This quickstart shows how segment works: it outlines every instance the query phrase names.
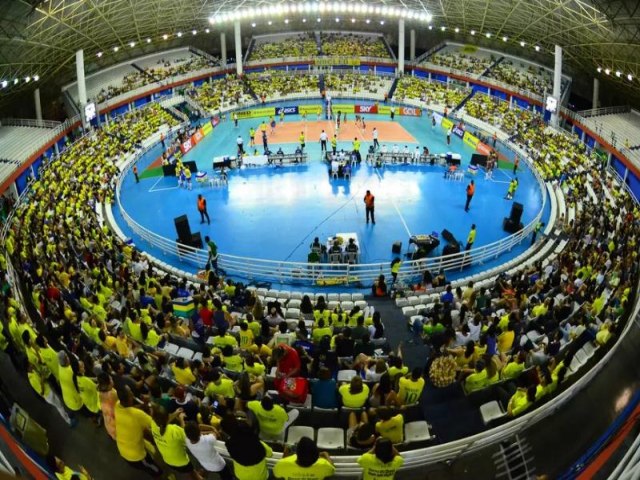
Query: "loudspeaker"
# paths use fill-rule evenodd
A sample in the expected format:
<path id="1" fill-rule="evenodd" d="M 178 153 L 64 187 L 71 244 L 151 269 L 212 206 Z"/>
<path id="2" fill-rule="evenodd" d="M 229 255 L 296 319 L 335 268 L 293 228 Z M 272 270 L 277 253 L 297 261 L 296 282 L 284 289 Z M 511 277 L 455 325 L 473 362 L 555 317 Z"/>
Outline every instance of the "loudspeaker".
<path id="1" fill-rule="evenodd" d="M 523 224 L 519 222 L 514 222 L 511 218 L 505 217 L 504 216 L 503 223 L 503 229 L 508 232 L 511 233 L 515 233 L 519 231 L 523 228 Z"/>
<path id="2" fill-rule="evenodd" d="M 202 239 L 201 234 L 200 232 L 196 232 L 191 234 L 191 242 L 190 244 L 192 247 L 202 249 L 203 247 L 203 243 Z"/>
<path id="3" fill-rule="evenodd" d="M 456 243 L 450 243 L 446 245 L 443 249 L 443 255 L 449 255 L 453 254 L 460 253 L 461 249 L 459 243 L 455 242 Z"/>
<path id="4" fill-rule="evenodd" d="M 458 243 L 456 239 L 452 233 L 445 229 L 441 232 L 442 237 L 449 243 L 453 243 L 457 244 Z"/>
<path id="5" fill-rule="evenodd" d="M 488 158 L 486 155 L 477 154 L 473 154 L 471 158 L 471 165 L 478 165 L 484 167 L 486 167 L 486 165 Z"/>
<path id="6" fill-rule="evenodd" d="M 187 245 L 191 243 L 191 237 L 192 237 L 188 219 L 187 215 L 182 215 L 182 216 L 174 218 L 175 228 L 180 242 Z"/>
<path id="7" fill-rule="evenodd" d="M 521 218 L 523 211 L 523 206 L 521 203 L 515 202 L 514 201 L 511 211 L 509 219 L 514 223 L 517 225 L 520 223 Z"/>
<path id="8" fill-rule="evenodd" d="M 392 253 L 397 254 L 401 254 L 402 242 L 398 241 L 396 242 L 394 242 L 392 246 Z"/>

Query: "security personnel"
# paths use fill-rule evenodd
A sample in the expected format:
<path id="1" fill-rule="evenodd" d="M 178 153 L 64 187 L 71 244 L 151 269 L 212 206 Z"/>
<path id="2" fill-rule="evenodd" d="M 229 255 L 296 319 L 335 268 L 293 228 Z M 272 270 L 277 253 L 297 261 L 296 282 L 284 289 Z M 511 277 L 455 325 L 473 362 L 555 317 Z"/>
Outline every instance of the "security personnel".
<path id="1" fill-rule="evenodd" d="M 367 189 L 364 199 L 366 210 L 366 222 L 368 225 L 370 218 L 372 223 L 375 225 L 374 207 L 375 209 L 375 198 L 368 189 Z"/>
<path id="2" fill-rule="evenodd" d="M 472 223 L 471 229 L 468 235 L 467 239 L 467 243 L 465 249 L 466 250 L 470 250 L 472 247 L 475 241 L 476 235 L 476 225 Z"/>
<path id="3" fill-rule="evenodd" d="M 206 217 L 207 223 L 210 224 L 210 219 L 208 214 L 207 209 L 206 199 L 200 194 L 198 195 L 197 204 L 197 208 L 201 216 L 201 222 L 199 223 L 203 224 L 205 220 L 205 216 Z"/>

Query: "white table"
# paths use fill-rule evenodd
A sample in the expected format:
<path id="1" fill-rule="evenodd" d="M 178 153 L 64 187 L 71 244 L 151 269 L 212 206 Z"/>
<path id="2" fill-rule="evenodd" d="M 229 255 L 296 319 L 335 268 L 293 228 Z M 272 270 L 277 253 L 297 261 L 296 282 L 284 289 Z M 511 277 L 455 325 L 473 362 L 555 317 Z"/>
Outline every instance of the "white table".
<path id="1" fill-rule="evenodd" d="M 328 255 L 331 255 L 331 249 L 335 240 L 339 237 L 343 239 L 341 246 L 342 254 L 347 253 L 345 249 L 349 242 L 349 239 L 354 239 L 354 243 L 357 247 L 356 261 L 359 263 L 360 246 L 357 234 L 358 233 L 352 232 L 348 233 L 336 233 L 336 236 L 328 237 L 327 242 L 327 249 Z"/>
<path id="2" fill-rule="evenodd" d="M 255 156 L 243 156 L 243 157 L 242 161 L 244 165 L 257 165 L 261 166 L 266 165 L 269 163 L 269 157 L 265 155 L 257 155 Z"/>

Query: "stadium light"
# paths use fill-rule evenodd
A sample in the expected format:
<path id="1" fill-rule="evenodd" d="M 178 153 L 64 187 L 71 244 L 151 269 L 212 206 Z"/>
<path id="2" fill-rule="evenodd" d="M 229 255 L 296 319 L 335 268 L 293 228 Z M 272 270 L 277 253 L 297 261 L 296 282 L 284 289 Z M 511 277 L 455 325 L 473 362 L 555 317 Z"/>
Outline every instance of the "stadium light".
<path id="1" fill-rule="evenodd" d="M 17 78 L 15 78 L 13 82 L 14 85 L 17 85 L 19 83 L 19 79 Z"/>
<path id="2" fill-rule="evenodd" d="M 536 52 L 539 52 L 540 50 L 540 46 L 536 45 L 535 48 Z"/>
<path id="3" fill-rule="evenodd" d="M 132 49 L 135 45 L 135 42 L 133 41 L 132 40 L 129 44 L 129 45 Z"/>
<path id="4" fill-rule="evenodd" d="M 460 29 L 457 27 L 454 29 L 455 33 L 459 33 Z"/>
<path id="5" fill-rule="evenodd" d="M 610 69 L 606 68 L 608 69 L 605 69 L 605 74 L 608 75 L 610 74 Z"/>
<path id="6" fill-rule="evenodd" d="M 317 23 L 320 23 L 321 22 L 321 18 L 319 16 L 317 19 Z"/>
<path id="7" fill-rule="evenodd" d="M 1 85 L 2 88 L 6 88 L 8 84 L 9 83 L 5 80 L 3 80 L 0 85 Z"/>
<path id="8" fill-rule="evenodd" d="M 256 23 L 254 21 L 252 24 L 251 22 L 251 25 L 254 29 L 256 27 Z"/>
<path id="9" fill-rule="evenodd" d="M 441 29 L 442 33 L 443 32 L 446 30 L 446 26 L 442 26 Z"/>
<path id="10" fill-rule="evenodd" d="M 340 18 L 335 18 L 336 23 L 339 23 L 340 22 Z"/>
<path id="11" fill-rule="evenodd" d="M 523 41 L 520 41 L 520 46 L 523 47 L 527 44 Z"/>
<path id="12" fill-rule="evenodd" d="M 602 72 L 602 68 L 601 67 L 597 67 L 597 72 L 600 73 Z"/>
<path id="13" fill-rule="evenodd" d="M 192 35 L 195 35 L 193 36 L 197 35 L 197 30 L 193 29 L 195 30 L 192 30 Z"/>
<path id="14" fill-rule="evenodd" d="M 429 26 L 428 24 L 428 29 L 431 30 L 432 30 L 433 26 L 430 24 Z"/>
<path id="15" fill-rule="evenodd" d="M 30 82 L 31 78 L 32 77 L 28 76 L 26 77 L 25 78 L 25 82 L 28 83 Z"/>
<path id="16" fill-rule="evenodd" d="M 168 38 L 168 35 L 166 34 L 165 34 L 161 37 L 165 40 L 169 39 Z"/>
<path id="17" fill-rule="evenodd" d="M 370 24 L 370 19 L 367 18 L 365 21 L 366 24 Z"/>
<path id="18" fill-rule="evenodd" d="M 628 80 L 631 81 L 633 80 L 633 76 L 630 74 L 628 74 L 627 77 Z"/>
<path id="19" fill-rule="evenodd" d="M 267 22 L 269 26 L 271 26 L 273 22 L 270 20 Z"/>
<path id="20" fill-rule="evenodd" d="M 96 56 L 99 58 L 101 58 L 103 54 L 104 53 L 100 51 L 96 53 Z"/>
<path id="21" fill-rule="evenodd" d="M 307 19 L 305 18 L 303 18 L 302 21 L 304 23 L 306 23 Z"/>
<path id="22" fill-rule="evenodd" d="M 35 81 L 39 81 L 40 78 L 39 75 L 35 74 L 37 75 L 34 75 L 33 80 Z M 630 74 L 629 77 L 631 77 Z"/>
<path id="23" fill-rule="evenodd" d="M 177 37 L 180 37 L 178 38 L 182 37 L 182 32 L 177 32 Z"/>
<path id="24" fill-rule="evenodd" d="M 621 73 L 620 71 L 616 71 L 615 73 L 617 77 L 621 77 Z"/>
<path id="25" fill-rule="evenodd" d="M 485 34 L 486 38 L 491 38 L 491 34 L 492 33 L 488 32 Z"/>
<path id="26" fill-rule="evenodd" d="M 475 30 L 471 30 L 470 33 L 473 37 L 474 36 L 476 32 Z"/>
<path id="27" fill-rule="evenodd" d="M 356 19 L 355 18 L 351 18 L 351 22 L 354 23 L 356 22 Z"/>
<path id="28" fill-rule="evenodd" d="M 284 23 L 287 24 L 289 23 L 289 19 L 288 18 L 284 20 Z"/>
<path id="29" fill-rule="evenodd" d="M 383 21 L 382 19 L 380 22 L 380 25 L 384 25 L 385 23 L 384 19 Z"/>
<path id="30" fill-rule="evenodd" d="M 119 48 L 120 47 L 116 46 L 112 48 L 114 49 L 113 50 L 114 52 L 118 52 Z"/>
<path id="31" fill-rule="evenodd" d="M 509 39 L 508 38 L 507 36 L 503 36 L 502 38 L 503 42 L 505 42 Z"/>
<path id="32" fill-rule="evenodd" d="M 151 43 L 151 38 L 147 38 L 146 41 L 147 43 Z"/>

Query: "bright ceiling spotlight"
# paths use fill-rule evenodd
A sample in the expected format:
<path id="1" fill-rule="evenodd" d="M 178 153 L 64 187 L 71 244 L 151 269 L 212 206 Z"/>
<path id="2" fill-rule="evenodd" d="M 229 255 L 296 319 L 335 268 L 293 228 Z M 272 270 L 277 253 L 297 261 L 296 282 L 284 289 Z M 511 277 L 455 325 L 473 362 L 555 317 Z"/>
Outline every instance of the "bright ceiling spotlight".
<path id="1" fill-rule="evenodd" d="M 340 2 L 338 6 L 338 10 L 343 13 L 347 11 L 347 5 L 348 4 Z"/>
<path id="2" fill-rule="evenodd" d="M 132 40 L 129 44 L 129 45 L 132 49 L 135 45 L 135 42 L 133 41 Z"/>
<path id="3" fill-rule="evenodd" d="M 208 22 L 209 20 L 209 23 L 213 25 L 215 22 L 216 21 L 214 17 L 212 16 L 213 17 L 209 17 Z"/>
<path id="4" fill-rule="evenodd" d="M 146 41 L 146 43 L 151 43 L 151 39 L 149 38 L 147 38 Z"/>
<path id="5" fill-rule="evenodd" d="M 459 33 L 460 29 L 457 27 L 454 29 L 455 33 Z"/>
<path id="6" fill-rule="evenodd" d="M 471 30 L 470 33 L 473 37 L 474 36 L 476 32 L 475 30 Z"/>
<path id="7" fill-rule="evenodd" d="M 1 85 L 2 88 L 6 88 L 8 84 L 9 83 L 5 80 L 3 80 L 0 85 Z"/>
<path id="8" fill-rule="evenodd" d="M 182 37 L 182 32 L 177 32 L 177 37 L 180 37 L 178 38 Z"/>
<path id="9" fill-rule="evenodd" d="M 616 71 L 615 73 L 617 77 L 621 77 L 621 73 L 620 71 Z"/>
<path id="10" fill-rule="evenodd" d="M 321 22 L 321 18 L 319 16 L 317 19 L 317 23 L 320 23 Z"/>
<path id="11" fill-rule="evenodd" d="M 103 52 L 99 51 L 101 52 L 97 52 L 96 55 L 98 58 L 101 58 L 103 54 Z"/>
<path id="12" fill-rule="evenodd" d="M 384 25 L 385 23 L 384 19 L 383 21 L 382 19 L 380 22 L 380 25 Z"/>
<path id="13" fill-rule="evenodd" d="M 502 38 L 503 42 L 505 42 L 509 39 L 508 38 L 507 36 L 503 36 Z"/>
<path id="14" fill-rule="evenodd" d="M 14 78 L 13 84 L 16 85 L 19 83 L 19 79 L 17 77 L 15 80 Z"/>
<path id="15" fill-rule="evenodd" d="M 289 19 L 285 19 L 284 22 L 286 24 L 290 23 L 289 22 Z"/>
<path id="16" fill-rule="evenodd" d="M 442 26 L 441 29 L 442 33 L 443 32 L 446 30 L 446 26 Z"/>
<path id="17" fill-rule="evenodd" d="M 269 26 L 271 26 L 273 22 L 270 20 L 267 22 Z"/>
<path id="18" fill-rule="evenodd" d="M 428 29 L 431 30 L 433 29 L 433 27 L 430 23 L 430 25 L 428 25 Z"/>
<path id="19" fill-rule="evenodd" d="M 33 78 L 34 81 L 39 81 L 40 78 L 39 75 L 35 75 Z M 630 75 L 629 76 L 630 78 Z"/>
<path id="20" fill-rule="evenodd" d="M 335 19 L 336 23 L 339 23 L 341 21 L 339 20 L 341 19 L 337 18 Z"/>
<path id="21" fill-rule="evenodd" d="M 433 18 L 434 17 L 430 14 L 427 14 L 425 18 L 425 19 L 427 22 L 431 22 Z"/>
<path id="22" fill-rule="evenodd" d="M 367 18 L 365 21 L 366 24 L 370 24 L 370 19 Z"/>
<path id="23" fill-rule="evenodd" d="M 520 41 L 520 46 L 523 47 L 527 44 L 523 41 Z"/>
<path id="24" fill-rule="evenodd" d="M 356 21 L 356 19 L 355 18 L 351 18 L 351 23 L 355 23 Z"/>
<path id="25" fill-rule="evenodd" d="M 485 34 L 486 38 L 491 38 L 491 34 L 492 33 L 488 32 Z"/>
<path id="26" fill-rule="evenodd" d="M 597 67 L 597 72 L 600 73 L 602 72 L 602 68 L 601 67 Z"/>
<path id="27" fill-rule="evenodd" d="M 205 33 L 208 33 L 206 34 L 210 33 L 210 29 L 208 28 L 206 28 L 205 31 Z"/>
<path id="28" fill-rule="evenodd" d="M 536 45 L 535 48 L 535 49 L 538 53 L 540 50 L 540 46 Z"/>
<path id="29" fill-rule="evenodd" d="M 254 29 L 256 27 L 256 23 L 254 22 L 252 22 L 251 25 Z"/>
<path id="30" fill-rule="evenodd" d="M 192 30 L 192 35 L 196 36 L 195 35 L 197 34 L 197 30 Z"/>
<path id="31" fill-rule="evenodd" d="M 307 19 L 305 18 L 303 18 L 302 21 L 304 23 L 306 23 Z"/>
<path id="32" fill-rule="evenodd" d="M 169 39 L 168 38 L 168 35 L 166 34 L 165 34 L 161 37 L 165 40 Z"/>
<path id="33" fill-rule="evenodd" d="M 633 80 L 633 76 L 630 74 L 628 74 L 627 77 L 628 80 L 631 81 Z"/>
<path id="34" fill-rule="evenodd" d="M 114 49 L 113 50 L 114 52 L 118 52 L 119 48 L 120 47 L 116 46 L 112 48 Z"/>
<path id="35" fill-rule="evenodd" d="M 605 70 L 605 74 L 608 75 L 610 74 L 610 69 L 606 68 Z"/>
<path id="36" fill-rule="evenodd" d="M 28 83 L 29 83 L 31 79 L 32 78 L 28 76 L 26 77 L 25 78 L 25 82 Z"/>

